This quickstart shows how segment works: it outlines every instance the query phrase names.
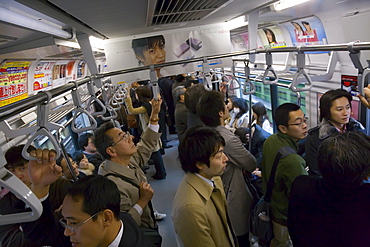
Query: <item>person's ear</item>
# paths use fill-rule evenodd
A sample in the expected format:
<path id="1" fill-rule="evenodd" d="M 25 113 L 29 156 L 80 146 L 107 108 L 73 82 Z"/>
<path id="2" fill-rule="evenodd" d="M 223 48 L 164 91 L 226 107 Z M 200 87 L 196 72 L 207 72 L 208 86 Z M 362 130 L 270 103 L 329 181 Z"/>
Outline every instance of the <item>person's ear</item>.
<path id="1" fill-rule="evenodd" d="M 135 55 L 136 59 L 137 59 L 142 63 L 144 63 L 144 59 L 141 55 L 137 54 Z"/>
<path id="2" fill-rule="evenodd" d="M 204 165 L 206 164 L 200 162 L 196 162 L 196 165 L 199 170 L 203 170 L 204 169 Z"/>
<path id="3" fill-rule="evenodd" d="M 281 132 L 285 134 L 287 133 L 288 129 L 288 127 L 283 125 L 279 125 L 278 128 L 280 131 Z"/>
<path id="4" fill-rule="evenodd" d="M 117 155 L 116 151 L 114 147 L 110 146 L 111 147 L 107 147 L 106 150 L 107 154 L 108 154 L 112 157 L 116 157 Z"/>
<path id="5" fill-rule="evenodd" d="M 110 209 L 107 209 L 103 211 L 103 224 L 105 227 L 109 227 L 112 223 L 114 220 L 115 219 L 114 214 Z"/>

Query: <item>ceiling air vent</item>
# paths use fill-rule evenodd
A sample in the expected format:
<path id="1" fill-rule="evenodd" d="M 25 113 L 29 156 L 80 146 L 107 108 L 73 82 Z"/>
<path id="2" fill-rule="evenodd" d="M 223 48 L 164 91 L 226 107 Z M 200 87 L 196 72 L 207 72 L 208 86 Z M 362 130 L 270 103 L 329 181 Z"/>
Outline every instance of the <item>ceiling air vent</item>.
<path id="1" fill-rule="evenodd" d="M 234 0 L 167 0 L 149 0 L 148 3 L 147 22 L 147 26 L 156 26 L 161 25 L 178 23 L 185 22 L 194 21 L 203 19 L 207 17 Z"/>

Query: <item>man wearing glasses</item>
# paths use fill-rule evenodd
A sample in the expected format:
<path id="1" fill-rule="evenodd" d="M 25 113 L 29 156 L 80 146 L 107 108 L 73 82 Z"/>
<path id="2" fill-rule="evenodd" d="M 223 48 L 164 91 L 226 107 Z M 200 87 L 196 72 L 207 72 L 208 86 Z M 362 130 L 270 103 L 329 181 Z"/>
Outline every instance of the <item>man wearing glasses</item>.
<path id="1" fill-rule="evenodd" d="M 295 178 L 300 175 L 307 175 L 305 160 L 299 154 L 293 153 L 285 157 L 280 159 L 277 167 L 276 172 L 270 205 L 272 221 L 273 225 L 274 237 L 271 242 L 271 246 L 292 246 L 287 226 L 288 205 L 291 186 Z M 266 139 L 263 147 L 262 172 L 263 190 L 266 191 L 267 185 L 275 158 L 278 150 L 282 147 L 290 147 L 297 151 L 298 141 L 305 138 L 307 134 L 307 119 L 300 106 L 290 103 L 286 103 L 281 105 L 275 110 L 274 121 L 279 131 Z"/>
<path id="2" fill-rule="evenodd" d="M 93 175 L 87 176 L 75 182 L 69 190 L 63 201 L 61 213 L 63 218 L 59 220 L 60 224 L 57 222 L 51 209 L 51 203 L 48 195 L 50 186 L 62 173 L 62 168 L 55 164 L 55 152 L 45 149 L 43 150 L 39 149 L 30 153 L 31 156 L 37 157 L 37 161 L 30 161 L 28 168 L 32 184 L 31 188 L 35 195 L 42 201 L 43 207 L 43 212 L 40 218 L 36 221 L 22 224 L 22 228 L 27 239 L 39 246 L 79 246 L 100 246 L 105 247 L 109 246 L 113 247 L 127 246 L 138 247 L 151 245 L 143 235 L 135 222 L 129 214 L 124 212 L 120 212 L 120 195 L 117 187 L 115 183 L 104 177 L 99 175 Z"/>
<path id="3" fill-rule="evenodd" d="M 122 131 L 109 122 L 102 125 L 95 131 L 95 135 L 94 142 L 96 147 L 99 152 L 106 160 L 100 165 L 98 173 L 101 175 L 114 174 L 107 177 L 116 183 L 121 195 L 121 200 L 120 207 L 121 211 L 128 212 L 134 219 L 139 226 L 152 228 L 156 228 L 156 223 L 149 205 L 154 193 L 153 189 L 148 183 L 145 175 L 141 168 L 146 164 L 156 147 L 160 137 L 158 121 L 158 115 L 162 101 L 160 98 L 157 102 L 154 98 L 151 102 L 152 106 L 152 112 L 149 121 L 149 125 L 146 131 L 142 134 L 141 141 L 135 146 L 131 135 Z M 140 189 L 134 186 L 130 183 L 117 176 L 124 176 L 136 184 Z"/>

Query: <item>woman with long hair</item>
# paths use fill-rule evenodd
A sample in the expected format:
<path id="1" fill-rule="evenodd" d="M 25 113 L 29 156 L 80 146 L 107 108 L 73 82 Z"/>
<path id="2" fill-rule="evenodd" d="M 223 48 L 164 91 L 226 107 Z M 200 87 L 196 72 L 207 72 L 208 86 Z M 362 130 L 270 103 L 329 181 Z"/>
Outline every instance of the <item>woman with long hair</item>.
<path id="1" fill-rule="evenodd" d="M 252 121 L 252 125 L 255 123 L 259 125 L 263 129 L 267 132 L 271 134 L 273 134 L 273 129 L 269 120 L 269 119 L 266 108 L 262 102 L 257 102 L 252 106 L 253 116 Z"/>
<path id="2" fill-rule="evenodd" d="M 151 115 L 152 107 L 150 102 L 153 97 L 151 89 L 147 86 L 140 86 L 136 89 L 136 93 L 141 104 L 141 106 L 135 108 L 132 106 L 132 102 L 129 93 L 125 100 L 126 108 L 129 114 L 135 114 L 139 115 L 140 125 L 143 131 L 147 129 L 149 122 L 149 116 Z M 156 174 L 151 177 L 158 180 L 166 178 L 166 171 L 160 150 L 161 148 L 161 143 L 159 142 L 155 151 L 152 153 L 151 158 L 155 164 Z"/>

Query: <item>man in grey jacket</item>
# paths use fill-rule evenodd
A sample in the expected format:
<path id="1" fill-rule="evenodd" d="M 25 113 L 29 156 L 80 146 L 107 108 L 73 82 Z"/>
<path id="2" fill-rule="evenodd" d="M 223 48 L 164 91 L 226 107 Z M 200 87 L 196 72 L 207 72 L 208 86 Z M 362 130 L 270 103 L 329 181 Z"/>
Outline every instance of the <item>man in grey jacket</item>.
<path id="1" fill-rule="evenodd" d="M 224 139 L 226 144 L 224 148 L 224 152 L 228 158 L 227 166 L 222 178 L 228 206 L 228 209 L 232 224 L 240 246 L 249 246 L 248 233 L 249 235 L 249 218 L 253 203 L 253 199 L 251 193 L 248 188 L 243 175 L 243 170 L 246 172 L 247 176 L 256 169 L 256 159 L 249 151 L 245 149 L 240 139 L 224 126 L 224 122 L 229 116 L 229 112 L 224 102 L 224 96 L 221 92 L 215 91 L 211 91 L 203 94 L 200 98 L 197 105 L 197 114 L 205 125 L 215 128 L 221 135 Z"/>

